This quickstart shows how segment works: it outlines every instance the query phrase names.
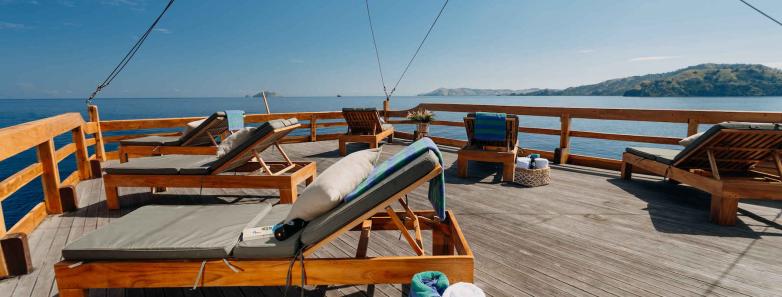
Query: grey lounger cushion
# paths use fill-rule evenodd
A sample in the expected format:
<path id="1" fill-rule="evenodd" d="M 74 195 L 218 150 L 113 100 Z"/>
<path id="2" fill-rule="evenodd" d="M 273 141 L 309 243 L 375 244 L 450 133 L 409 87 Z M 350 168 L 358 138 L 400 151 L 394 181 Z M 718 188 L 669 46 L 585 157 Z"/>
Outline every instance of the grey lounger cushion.
<path id="1" fill-rule="evenodd" d="M 236 244 L 243 229 L 255 216 L 270 209 L 271 205 L 267 203 L 258 204 L 226 205 L 149 206 L 143 207 L 105 226 L 86 235 L 65 247 L 62 251 L 62 256 L 67 260 L 79 261 L 84 260 L 170 259 L 203 259 L 226 258 Z"/>
<path id="2" fill-rule="evenodd" d="M 237 258 L 254 259 L 281 258 L 289 258 L 294 256 L 299 246 L 300 231 L 284 241 L 279 241 L 274 238 L 260 239 L 250 240 L 246 241 L 242 240 L 236 246 L 233 251 L 233 257 Z M 291 204 L 278 204 L 271 208 L 271 211 L 261 217 L 257 217 L 255 222 L 249 225 L 253 227 L 264 226 L 270 226 L 282 222 L 290 211 L 292 206 Z"/>
<path id="3" fill-rule="evenodd" d="M 647 159 L 654 160 L 661 163 L 671 165 L 675 156 L 681 152 L 681 150 L 668 149 L 660 148 L 636 147 L 627 147 L 626 151 L 633 154 Z"/>
<path id="4" fill-rule="evenodd" d="M 432 170 L 439 164 L 437 156 L 434 153 L 430 152 L 420 156 L 396 172 L 385 178 L 383 182 L 371 188 L 362 195 L 347 203 L 341 204 L 329 212 L 308 223 L 302 232 L 301 238 L 301 242 L 306 246 L 314 244 L 330 235 L 357 218 L 366 213 L 396 193 L 423 177 Z"/>
<path id="5" fill-rule="evenodd" d="M 120 141 L 121 145 L 149 146 L 177 146 L 181 143 L 179 136 L 148 136 L 144 137 L 122 140 Z"/>
<path id="6" fill-rule="evenodd" d="M 216 157 L 211 155 L 165 155 L 158 156 L 134 158 L 125 163 L 113 164 L 104 168 L 105 172 L 111 174 L 136 174 L 159 175 L 166 175 L 189 174 L 195 175 L 202 174 L 209 174 L 210 165 L 216 160 Z"/>

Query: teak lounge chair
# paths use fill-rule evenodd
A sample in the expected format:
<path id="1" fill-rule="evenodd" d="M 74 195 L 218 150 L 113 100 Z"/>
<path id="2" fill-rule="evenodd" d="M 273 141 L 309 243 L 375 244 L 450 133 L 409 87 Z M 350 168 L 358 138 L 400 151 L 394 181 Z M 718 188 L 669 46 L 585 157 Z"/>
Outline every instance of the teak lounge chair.
<path id="1" fill-rule="evenodd" d="M 737 218 L 738 200 L 744 198 L 781 200 L 782 196 L 782 143 L 782 125 L 775 124 L 726 122 L 713 126 L 681 151 L 677 150 L 633 147 L 627 149 L 623 156 L 621 173 L 623 178 L 629 180 L 635 167 L 694 187 L 711 194 L 711 207 L 710 216 L 712 221 L 721 225 L 734 225 Z M 758 165 L 765 162 L 773 163 L 776 170 L 767 172 L 760 169 Z"/>
<path id="2" fill-rule="evenodd" d="M 120 140 L 118 149 L 119 159 L 121 163 L 127 162 L 130 156 L 145 156 L 175 154 L 204 155 L 216 153 L 216 149 L 217 143 L 215 137 L 223 135 L 228 131 L 227 117 L 225 112 L 216 112 L 204 120 L 201 124 L 185 133 L 180 136 L 160 136 L 156 135 L 130 139 Z"/>
<path id="3" fill-rule="evenodd" d="M 344 157 L 347 153 L 346 144 L 349 142 L 357 142 L 369 144 L 370 148 L 377 148 L 383 139 L 388 138 L 388 142 L 391 143 L 393 139 L 394 128 L 391 124 L 387 124 L 383 122 L 375 108 L 343 108 L 342 113 L 348 125 L 348 133 L 339 136 L 339 154 Z"/>
<path id="4" fill-rule="evenodd" d="M 516 158 L 518 150 L 518 132 L 519 120 L 517 115 L 506 115 L 505 139 L 502 141 L 492 142 L 480 141 L 475 139 L 475 113 L 470 113 L 463 119 L 467 135 L 468 144 L 463 148 L 458 151 L 457 168 L 458 166 L 458 176 L 463 177 L 467 177 L 468 173 L 468 164 L 470 160 L 488 162 L 499 163 L 503 163 L 503 181 L 513 181 Z"/>
<path id="5" fill-rule="evenodd" d="M 297 196 L 297 185 L 302 182 L 310 183 L 316 175 L 316 162 L 292 162 L 277 143 L 281 138 L 300 126 L 295 118 L 287 120 L 274 120 L 263 124 L 252 131 L 250 137 L 218 159 L 215 155 L 169 155 L 135 158 L 126 163 L 110 166 L 104 169 L 103 181 L 105 186 L 108 208 L 119 209 L 118 187 L 162 187 L 223 188 L 263 188 L 280 189 L 280 203 L 292 203 Z M 275 162 L 266 162 L 261 158 L 260 153 L 273 145 L 277 147 L 285 161 Z M 260 175 L 236 175 L 240 172 L 250 173 L 260 170 Z"/>
<path id="6" fill-rule="evenodd" d="M 411 211 L 404 202 L 404 197 L 430 179 L 438 178 L 442 170 L 436 155 L 430 152 L 416 158 L 355 199 L 345 203 L 309 222 L 304 229 L 282 242 L 273 238 L 242 241 L 239 236 L 245 227 L 266 226 L 283 221 L 292 206 L 263 204 L 225 205 L 145 206 L 67 245 L 62 252 L 64 260 L 54 265 L 55 277 L 61 297 L 84 297 L 89 288 L 157 288 L 180 287 L 272 286 L 285 286 L 290 266 L 290 279 L 312 285 L 408 283 L 414 274 L 433 269 L 445 273 L 451 282 L 473 282 L 474 258 L 454 215 L 449 210 L 444 221 L 435 220 L 433 210 Z M 431 230 L 432 253 L 424 252 L 419 241 L 412 241 L 416 255 L 367 257 L 368 241 L 373 230 L 400 230 L 410 236 L 410 229 L 419 240 L 425 230 Z M 314 252 L 348 231 L 360 232 L 355 257 L 341 258 L 326 257 L 309 258 Z M 390 207 L 395 202 L 402 204 L 404 211 L 395 211 Z M 300 254 L 307 258 L 292 266 Z"/>

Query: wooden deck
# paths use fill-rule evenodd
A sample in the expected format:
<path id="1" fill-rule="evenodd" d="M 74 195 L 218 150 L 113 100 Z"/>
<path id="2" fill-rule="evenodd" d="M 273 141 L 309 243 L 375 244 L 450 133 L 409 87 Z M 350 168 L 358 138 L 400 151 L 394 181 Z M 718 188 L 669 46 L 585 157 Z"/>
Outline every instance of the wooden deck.
<path id="1" fill-rule="evenodd" d="M 471 178 L 456 178 L 455 151 L 445 148 L 448 207 L 454 210 L 476 256 L 475 281 L 489 296 L 582 296 L 586 295 L 645 296 L 782 296 L 782 203 L 765 201 L 740 204 L 739 224 L 734 227 L 721 227 L 708 222 L 708 195 L 687 187 L 674 185 L 655 178 L 639 176 L 631 182 L 620 180 L 617 172 L 572 166 L 556 166 L 553 171 L 553 183 L 547 187 L 525 188 L 499 182 L 498 168 L 490 164 L 475 164 L 470 167 Z M 81 182 L 78 187 L 81 208 L 76 212 L 50 217 L 31 234 L 30 243 L 35 270 L 32 274 L 0 281 L 0 297 L 55 296 L 58 291 L 53 279 L 52 265 L 59 260 L 61 248 L 81 235 L 104 225 L 145 203 L 255 203 L 260 200 L 276 199 L 274 191 L 203 189 L 170 189 L 165 193 L 150 196 L 141 189 L 121 189 L 123 211 L 107 211 L 101 179 Z M 205 297 L 282 296 L 282 289 L 269 287 L 146 290 L 136 289 L 90 290 L 90 297 L 118 296 L 200 296 Z M 407 288 L 399 285 L 306 287 L 309 296 L 404 296 Z M 320 171 L 339 159 L 336 140 L 313 143 L 289 144 L 284 147 L 293 159 L 317 160 Z M 369 255 L 388 254 L 413 254 L 397 231 L 372 232 Z M 358 235 L 351 232 L 318 252 L 315 256 L 353 256 Z M 427 208 L 424 187 L 409 197 L 414 208 Z M 383 154 L 386 158 L 400 149 L 401 143 L 385 145 Z M 351 145 L 348 150 L 354 150 L 361 145 Z"/>

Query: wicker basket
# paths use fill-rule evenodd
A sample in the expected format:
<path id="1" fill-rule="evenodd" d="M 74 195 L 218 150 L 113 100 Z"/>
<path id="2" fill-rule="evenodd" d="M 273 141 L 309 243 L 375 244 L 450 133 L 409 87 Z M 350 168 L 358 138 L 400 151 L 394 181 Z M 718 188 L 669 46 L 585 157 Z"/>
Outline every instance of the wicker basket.
<path id="1" fill-rule="evenodd" d="M 529 187 L 534 187 L 541 186 L 549 184 L 551 180 L 550 175 L 550 168 L 534 169 L 523 168 L 517 166 L 515 169 L 514 182 L 521 185 Z"/>

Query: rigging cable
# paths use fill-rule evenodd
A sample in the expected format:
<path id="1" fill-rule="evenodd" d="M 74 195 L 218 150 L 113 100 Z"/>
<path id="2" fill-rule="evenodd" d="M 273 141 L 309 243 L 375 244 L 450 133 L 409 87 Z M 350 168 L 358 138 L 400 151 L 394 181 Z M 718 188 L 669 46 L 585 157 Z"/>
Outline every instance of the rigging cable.
<path id="1" fill-rule="evenodd" d="M 443 4 L 436 17 L 430 26 L 426 34 L 419 44 L 415 52 L 407 64 L 405 68 L 396 82 L 390 92 L 386 92 L 386 86 L 384 81 L 378 48 L 375 40 L 375 36 L 373 26 L 371 19 L 369 7 L 368 0 L 365 0 L 369 22 L 370 28 L 372 35 L 373 42 L 375 49 L 377 58 L 379 71 L 381 76 L 381 81 L 387 100 L 395 92 L 399 84 L 402 80 L 406 74 L 410 67 L 422 48 L 443 12 L 450 0 L 445 0 Z"/>
<path id="2" fill-rule="evenodd" d="M 753 9 L 767 18 L 781 26 L 782 26 L 782 22 L 774 18 L 763 11 L 757 8 L 746 1 L 744 0 L 738 0 L 743 3 L 749 7 Z"/>
<path id="3" fill-rule="evenodd" d="M 160 14 L 142 35 L 114 69 L 112 71 L 100 85 L 99 84 L 86 101 L 87 106 L 88 105 L 92 104 L 92 101 L 102 89 L 108 86 L 119 74 L 127 65 L 137 52 L 163 16 L 169 9 L 171 7 L 175 0 L 170 0 Z"/>

